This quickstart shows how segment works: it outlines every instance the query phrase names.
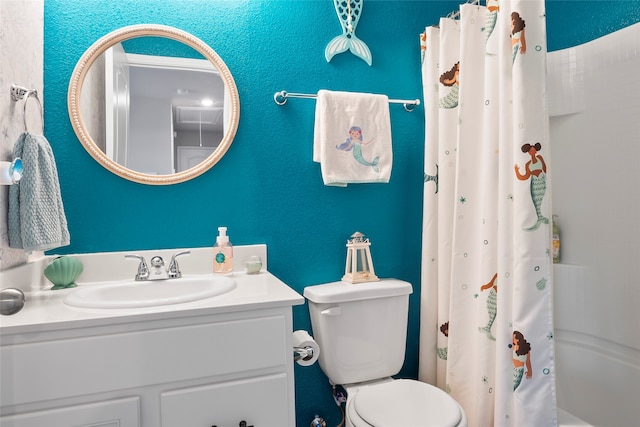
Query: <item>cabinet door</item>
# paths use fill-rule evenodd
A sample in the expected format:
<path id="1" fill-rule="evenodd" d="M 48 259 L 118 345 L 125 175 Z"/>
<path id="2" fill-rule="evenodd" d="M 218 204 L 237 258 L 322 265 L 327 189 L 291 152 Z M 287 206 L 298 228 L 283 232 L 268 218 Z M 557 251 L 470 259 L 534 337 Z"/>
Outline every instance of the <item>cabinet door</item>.
<path id="1" fill-rule="evenodd" d="M 286 427 L 288 423 L 289 401 L 294 401 L 288 394 L 287 377 L 285 373 L 252 378 L 166 392 L 161 394 L 161 405 L 162 427 L 208 426 L 227 427 L 238 427 L 241 421 L 246 421 L 248 426 L 263 427 Z"/>
<path id="2" fill-rule="evenodd" d="M 140 427 L 139 402 L 139 397 L 131 397 L 100 402 L 25 413 L 0 417 L 0 426 L 5 427 Z"/>

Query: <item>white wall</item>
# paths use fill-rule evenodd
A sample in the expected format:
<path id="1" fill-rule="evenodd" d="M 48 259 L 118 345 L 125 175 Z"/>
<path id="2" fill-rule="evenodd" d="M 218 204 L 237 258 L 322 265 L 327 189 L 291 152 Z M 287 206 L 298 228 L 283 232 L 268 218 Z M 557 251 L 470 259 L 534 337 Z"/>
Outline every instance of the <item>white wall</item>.
<path id="1" fill-rule="evenodd" d="M 130 117 L 129 140 L 127 155 L 127 167 L 138 172 L 163 175 L 174 173 L 173 150 L 172 131 L 171 127 L 172 117 L 170 100 L 146 98 L 138 96 L 130 103 Z M 130 142 L 135 140 L 135 144 Z"/>
<path id="2" fill-rule="evenodd" d="M 93 64 L 86 72 L 82 86 L 80 105 L 80 115 L 82 118 L 88 134 L 102 151 L 106 153 L 106 122 L 105 67 L 105 54 L 98 57 Z"/>
<path id="3" fill-rule="evenodd" d="M 559 405 L 595 425 L 611 427 L 636 425 L 640 417 L 640 406 L 637 399 L 640 394 L 640 23 L 589 43 L 549 54 L 549 94 L 553 206 L 561 231 L 561 264 L 555 266 L 555 306 Z"/>
<path id="4" fill-rule="evenodd" d="M 24 130 L 23 117 L 24 100 L 13 102 L 10 97 L 10 87 L 14 84 L 38 91 L 39 99 L 43 101 L 43 36 L 44 4 L 43 0 L 0 0 L 0 160 L 7 161 L 12 159 L 13 145 Z M 10 249 L 8 241 L 7 220 L 9 186 L 0 186 L 0 271 L 25 262 L 29 258 L 23 250 Z M 27 110 L 27 125 L 31 131 L 40 129 L 41 122 L 36 103 L 30 99 Z"/>

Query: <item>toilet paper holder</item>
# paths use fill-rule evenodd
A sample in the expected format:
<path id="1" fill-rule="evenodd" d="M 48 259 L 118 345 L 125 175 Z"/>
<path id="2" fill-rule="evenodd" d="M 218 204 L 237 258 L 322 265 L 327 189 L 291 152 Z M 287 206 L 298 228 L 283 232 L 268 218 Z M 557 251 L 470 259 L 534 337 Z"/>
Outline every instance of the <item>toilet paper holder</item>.
<path id="1" fill-rule="evenodd" d="M 301 366 L 309 366 L 314 364 L 320 356 L 320 349 L 318 345 L 309 334 L 306 330 L 298 330 L 293 332 L 291 345 L 294 353 L 294 362 Z"/>
<path id="2" fill-rule="evenodd" d="M 294 354 L 295 352 L 294 361 L 304 360 L 307 361 L 312 359 L 314 355 L 314 351 L 313 347 L 309 346 L 302 347 L 296 346 L 293 347 Z"/>

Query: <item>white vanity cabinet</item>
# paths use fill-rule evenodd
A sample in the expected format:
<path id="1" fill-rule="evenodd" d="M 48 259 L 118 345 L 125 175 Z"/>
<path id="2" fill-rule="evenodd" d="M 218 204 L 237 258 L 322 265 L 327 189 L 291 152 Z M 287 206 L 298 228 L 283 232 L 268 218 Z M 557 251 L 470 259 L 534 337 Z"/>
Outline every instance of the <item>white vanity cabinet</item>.
<path id="1" fill-rule="evenodd" d="M 0 417 L 0 425 L 4 427 L 67 426 L 82 427 L 140 427 L 139 406 L 139 398 L 125 398 L 93 403 L 39 411 L 32 411 L 14 415 Z"/>
<path id="2" fill-rule="evenodd" d="M 5 427 L 76 427 L 80 426 L 119 427 L 241 427 L 295 427 L 294 401 L 291 300 L 282 306 L 212 314 L 206 309 L 70 322 L 62 329 L 11 334 L 3 333 L 0 337 L 1 386 L 0 395 L 0 426 Z"/>

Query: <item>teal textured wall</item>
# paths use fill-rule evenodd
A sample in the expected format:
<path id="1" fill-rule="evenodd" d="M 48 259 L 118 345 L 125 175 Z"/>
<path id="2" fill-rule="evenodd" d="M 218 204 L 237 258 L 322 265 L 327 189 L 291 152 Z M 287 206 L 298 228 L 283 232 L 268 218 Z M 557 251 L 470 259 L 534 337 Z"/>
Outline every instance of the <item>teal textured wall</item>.
<path id="1" fill-rule="evenodd" d="M 584 43 L 631 25 L 640 22 L 640 0 L 546 0 L 546 9 L 548 40 L 548 51 L 554 51 Z"/>
<path id="2" fill-rule="evenodd" d="M 366 1 L 356 34 L 369 45 L 374 59 L 372 68 L 350 53 L 339 54 L 328 64 L 324 58 L 324 46 L 341 31 L 331 0 L 266 1 L 248 0 L 98 0 L 45 0 L 45 133 L 55 152 L 72 243 L 56 253 L 76 253 L 209 246 L 214 242 L 218 226 L 226 225 L 233 244 L 268 243 L 270 271 L 301 293 L 306 286 L 340 279 L 343 271 L 346 238 L 356 230 L 370 236 L 376 272 L 380 277 L 395 277 L 412 282 L 415 291 L 411 298 L 407 358 L 400 376 L 416 377 L 418 360 L 419 306 L 424 120 L 422 107 L 409 114 L 398 105 L 391 105 L 394 163 L 390 184 L 355 184 L 345 188 L 324 187 L 318 164 L 312 162 L 314 101 L 294 98 L 281 108 L 272 101 L 275 91 L 314 93 L 321 89 L 384 93 L 393 98 L 421 98 L 419 33 L 461 3 L 453 0 L 401 1 Z M 142 23 L 173 25 L 197 36 L 216 50 L 234 75 L 239 91 L 241 104 L 240 125 L 234 142 L 224 158 L 211 170 L 192 181 L 170 186 L 147 186 L 123 180 L 102 168 L 87 154 L 75 136 L 68 119 L 66 101 L 69 78 L 79 57 L 96 39 L 118 27 Z M 550 1 L 547 8 L 550 50 L 578 44 L 640 20 L 640 1 Z M 300 426 L 308 425 L 315 412 L 325 417 L 330 425 L 337 425 L 342 418 L 331 397 L 330 388 L 318 365 L 303 369 L 296 365 L 297 420 Z M 311 330 L 306 306 L 294 307 L 294 328 Z"/>

